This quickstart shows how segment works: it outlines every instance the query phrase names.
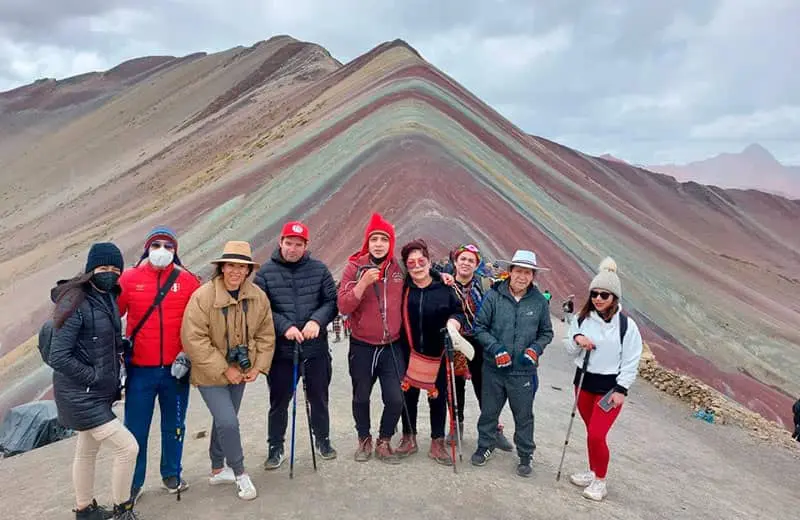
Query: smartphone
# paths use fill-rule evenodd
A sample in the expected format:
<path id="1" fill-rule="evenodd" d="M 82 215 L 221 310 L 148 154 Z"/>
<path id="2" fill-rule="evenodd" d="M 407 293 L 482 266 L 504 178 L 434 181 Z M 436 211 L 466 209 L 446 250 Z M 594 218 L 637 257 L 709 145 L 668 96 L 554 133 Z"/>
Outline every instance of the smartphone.
<path id="1" fill-rule="evenodd" d="M 610 400 L 611 396 L 614 392 L 614 388 L 604 395 L 598 403 L 598 405 L 603 411 L 608 412 L 613 408 L 613 406 Z"/>

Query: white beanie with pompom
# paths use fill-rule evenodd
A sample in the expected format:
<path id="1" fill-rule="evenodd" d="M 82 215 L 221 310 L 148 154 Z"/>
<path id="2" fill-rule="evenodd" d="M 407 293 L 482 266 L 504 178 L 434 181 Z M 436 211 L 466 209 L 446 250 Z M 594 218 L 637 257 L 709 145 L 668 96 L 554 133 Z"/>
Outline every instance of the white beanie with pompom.
<path id="1" fill-rule="evenodd" d="M 607 257 L 599 264 L 598 273 L 591 282 L 590 286 L 590 290 L 596 289 L 600 289 L 608 291 L 612 293 L 621 299 L 622 295 L 621 283 L 617 273 L 617 265 L 613 258 Z"/>

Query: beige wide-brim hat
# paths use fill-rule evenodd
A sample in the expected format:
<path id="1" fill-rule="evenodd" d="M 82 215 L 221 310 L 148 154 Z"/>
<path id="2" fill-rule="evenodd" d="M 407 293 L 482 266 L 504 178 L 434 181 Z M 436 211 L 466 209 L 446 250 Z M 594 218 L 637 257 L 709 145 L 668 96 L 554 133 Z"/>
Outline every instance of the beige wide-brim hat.
<path id="1" fill-rule="evenodd" d="M 230 241 L 225 244 L 222 256 L 209 262 L 213 264 L 228 263 L 233 263 L 251 265 L 256 269 L 260 268 L 260 264 L 254 261 L 253 262 L 251 247 L 249 243 L 245 241 Z"/>

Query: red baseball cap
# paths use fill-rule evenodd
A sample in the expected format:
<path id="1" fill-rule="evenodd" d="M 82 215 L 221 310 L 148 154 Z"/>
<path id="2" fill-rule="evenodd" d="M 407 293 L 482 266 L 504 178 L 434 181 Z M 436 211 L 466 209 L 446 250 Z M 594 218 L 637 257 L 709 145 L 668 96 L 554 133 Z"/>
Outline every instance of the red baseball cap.
<path id="1" fill-rule="evenodd" d="M 287 237 L 297 237 L 301 238 L 306 241 L 310 240 L 309 239 L 309 232 L 308 227 L 301 222 L 297 221 L 293 221 L 285 224 L 283 227 L 281 234 L 281 239 Z"/>

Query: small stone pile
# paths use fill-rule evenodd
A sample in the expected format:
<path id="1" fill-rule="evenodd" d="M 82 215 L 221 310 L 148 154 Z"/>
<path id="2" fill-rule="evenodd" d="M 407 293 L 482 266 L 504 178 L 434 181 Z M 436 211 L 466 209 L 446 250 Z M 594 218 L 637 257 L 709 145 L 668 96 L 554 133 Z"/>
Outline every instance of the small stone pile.
<path id="1" fill-rule="evenodd" d="M 690 376 L 673 371 L 660 366 L 649 347 L 645 344 L 639 367 L 639 373 L 642 378 L 650 382 L 658 389 L 691 405 L 695 411 L 710 409 L 714 412 L 715 422 L 723 424 L 735 424 L 748 430 L 754 437 L 795 450 L 798 450 L 798 442 L 791 438 L 791 433 L 777 423 L 769 420 L 735 402 L 715 389 Z"/>

